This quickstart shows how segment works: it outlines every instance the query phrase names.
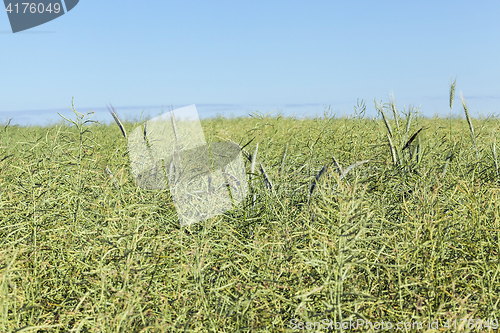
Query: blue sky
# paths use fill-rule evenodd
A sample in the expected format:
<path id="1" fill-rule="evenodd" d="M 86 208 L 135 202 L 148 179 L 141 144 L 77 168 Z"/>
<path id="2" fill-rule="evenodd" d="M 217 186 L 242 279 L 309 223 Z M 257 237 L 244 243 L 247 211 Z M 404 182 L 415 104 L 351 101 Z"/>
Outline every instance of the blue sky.
<path id="1" fill-rule="evenodd" d="M 58 112 L 71 117 L 70 105 L 72 97 L 79 112 L 95 111 L 95 119 L 107 122 L 111 120 L 105 105 L 111 102 L 121 117 L 138 117 L 142 112 L 154 116 L 169 108 L 196 104 L 201 118 L 216 115 L 244 115 L 257 110 L 264 113 L 280 110 L 286 115 L 299 116 L 321 114 L 327 105 L 338 115 L 351 114 L 358 98 L 367 100 L 367 114 L 376 115 L 373 98 L 387 102 L 392 91 L 398 106 L 418 105 L 425 116 L 449 114 L 449 80 L 457 75 L 457 92 L 453 114 L 464 114 L 457 94 L 462 90 L 473 116 L 500 113 L 500 4 L 496 1 L 314 1 L 129 1 L 104 1 L 82 0 L 73 10 L 57 19 L 23 32 L 12 34 L 7 14 L 0 14 L 0 123 L 8 117 L 18 124 L 42 124 L 49 120 L 59 120 Z"/>

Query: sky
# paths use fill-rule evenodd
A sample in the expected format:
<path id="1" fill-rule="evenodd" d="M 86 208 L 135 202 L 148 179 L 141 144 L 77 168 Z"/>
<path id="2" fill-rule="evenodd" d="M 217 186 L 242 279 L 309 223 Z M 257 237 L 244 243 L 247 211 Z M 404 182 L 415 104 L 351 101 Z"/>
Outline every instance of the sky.
<path id="1" fill-rule="evenodd" d="M 462 91 L 473 117 L 500 113 L 500 4 L 496 1 L 319 1 L 315 0 L 301 1 L 217 1 L 108 1 L 82 0 L 71 11 L 52 21 L 22 32 L 12 33 L 7 13 L 0 14 L 0 124 L 12 117 L 11 124 L 42 125 L 62 119 L 57 113 L 75 118 L 69 107 L 73 99 L 77 112 L 95 111 L 93 119 L 105 122 L 113 121 L 105 106 L 111 103 L 121 118 L 134 119 L 156 116 L 170 109 L 195 104 L 201 118 L 217 116 L 244 116 L 257 111 L 261 113 L 280 112 L 284 115 L 299 117 L 321 115 L 328 106 L 335 116 L 351 115 L 358 99 L 366 100 L 367 116 L 377 116 L 374 100 L 388 102 L 392 92 L 398 108 L 418 106 L 423 116 L 450 115 L 449 98 L 450 80 L 457 78 L 457 91 L 452 115 L 464 114 L 458 94 Z"/>

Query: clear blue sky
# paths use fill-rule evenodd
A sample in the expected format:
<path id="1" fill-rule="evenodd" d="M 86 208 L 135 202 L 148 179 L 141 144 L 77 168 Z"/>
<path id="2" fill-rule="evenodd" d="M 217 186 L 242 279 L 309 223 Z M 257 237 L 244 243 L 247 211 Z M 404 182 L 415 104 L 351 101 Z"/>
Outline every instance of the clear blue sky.
<path id="1" fill-rule="evenodd" d="M 464 114 L 457 94 L 462 90 L 473 116 L 500 112 L 500 3 L 496 1 L 277 1 L 104 1 L 82 0 L 73 10 L 55 20 L 23 32 L 12 34 L 6 12 L 0 15 L 0 122 L 13 117 L 13 123 L 26 124 L 43 123 L 44 119 L 59 120 L 58 112 L 71 116 L 68 107 L 73 96 L 77 111 L 95 110 L 97 119 L 110 121 L 105 107 L 110 101 L 121 116 L 139 116 L 142 109 L 154 116 L 161 113 L 161 106 L 176 108 L 196 103 L 201 118 L 218 113 L 224 115 L 246 115 L 251 111 L 271 112 L 279 109 L 286 115 L 322 114 L 326 104 L 338 115 L 351 114 L 358 98 L 366 99 L 369 115 L 376 115 L 373 99 L 386 101 L 393 91 L 398 107 L 420 104 L 423 115 L 449 114 L 449 86 L 451 77 L 457 76 L 457 92 L 453 114 Z"/>

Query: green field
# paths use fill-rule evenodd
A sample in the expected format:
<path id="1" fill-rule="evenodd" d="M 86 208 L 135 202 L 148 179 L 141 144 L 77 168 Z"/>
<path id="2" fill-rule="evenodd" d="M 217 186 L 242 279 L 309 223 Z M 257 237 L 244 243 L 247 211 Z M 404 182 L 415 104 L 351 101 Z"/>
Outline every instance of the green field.
<path id="1" fill-rule="evenodd" d="M 453 109 L 454 118 L 423 118 L 410 109 L 396 111 L 391 104 L 380 106 L 378 118 L 364 117 L 362 102 L 353 116 L 338 118 L 329 113 L 314 119 L 299 119 L 255 114 L 247 118 L 214 118 L 201 121 L 207 142 L 235 141 L 248 153 L 247 167 L 250 192 L 244 202 L 222 215 L 182 229 L 168 190 L 149 191 L 137 187 L 131 174 L 126 141 L 117 125 L 83 124 L 89 115 L 76 114 L 72 121 L 46 127 L 20 127 L 5 123 L 0 129 L 0 332 L 288 332 L 314 321 L 325 332 L 327 323 L 354 321 L 424 323 L 424 329 L 437 320 L 440 328 L 481 325 L 486 332 L 500 320 L 500 207 L 498 158 L 495 143 L 500 133 L 498 118 L 470 119 L 461 107 Z M 127 134 L 142 123 L 124 122 Z M 357 331 L 371 331 L 365 325 Z"/>

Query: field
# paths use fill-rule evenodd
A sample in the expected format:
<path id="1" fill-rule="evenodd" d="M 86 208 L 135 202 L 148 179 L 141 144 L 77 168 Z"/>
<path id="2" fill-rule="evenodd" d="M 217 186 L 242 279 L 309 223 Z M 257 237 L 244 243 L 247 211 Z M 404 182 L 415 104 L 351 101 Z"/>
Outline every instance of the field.
<path id="1" fill-rule="evenodd" d="M 498 158 L 495 144 L 500 131 L 498 118 L 471 119 L 468 112 L 453 110 L 465 117 L 423 118 L 413 109 L 397 110 L 392 103 L 380 105 L 378 118 L 365 117 L 362 102 L 352 116 L 339 118 L 326 111 L 324 117 L 300 119 L 255 114 L 247 118 L 214 118 L 201 121 L 207 142 L 235 141 L 248 153 L 247 167 L 250 192 L 244 202 L 222 215 L 182 229 L 168 190 L 149 191 L 137 187 L 131 174 L 126 142 L 117 124 L 84 123 L 92 115 L 76 113 L 72 121 L 46 127 L 20 127 L 5 123 L 0 129 L 0 332 L 290 332 L 302 327 L 317 331 L 353 331 L 334 325 L 359 321 L 358 331 L 375 331 L 377 323 L 406 323 L 406 331 L 426 331 L 431 322 L 440 329 L 477 328 L 492 330 L 500 319 L 500 206 Z M 124 122 L 127 134 L 142 123 Z"/>

